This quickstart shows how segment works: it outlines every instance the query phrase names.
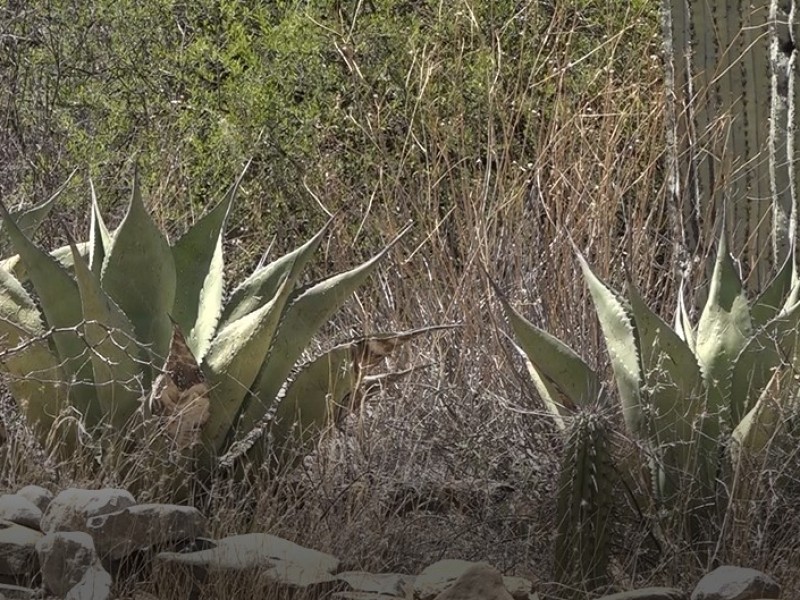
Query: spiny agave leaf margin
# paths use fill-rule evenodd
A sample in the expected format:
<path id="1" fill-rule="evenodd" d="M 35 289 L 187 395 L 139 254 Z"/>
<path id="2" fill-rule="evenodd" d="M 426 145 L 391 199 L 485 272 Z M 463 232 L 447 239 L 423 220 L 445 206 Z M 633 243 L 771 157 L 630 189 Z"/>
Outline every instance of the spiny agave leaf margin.
<path id="1" fill-rule="evenodd" d="M 644 301 L 635 286 L 629 283 L 628 296 L 635 323 L 635 330 L 639 340 L 640 356 L 651 426 L 652 448 L 659 457 L 653 466 L 659 471 L 653 474 L 660 487 L 657 491 L 662 501 L 669 501 L 675 497 L 679 480 L 689 474 L 697 479 L 705 493 L 713 492 L 716 473 L 716 440 L 710 440 L 712 447 L 704 443 L 705 437 L 698 440 L 697 429 L 698 421 L 705 408 L 705 396 L 702 377 L 696 357 L 689 347 Z"/>
<path id="2" fill-rule="evenodd" d="M 686 305 L 684 296 L 685 280 L 682 279 L 679 286 L 678 295 L 678 300 L 674 320 L 674 326 L 676 334 L 682 339 L 693 352 L 695 351 L 696 337 L 696 333 L 690 319 Z"/>
<path id="3" fill-rule="evenodd" d="M 319 329 L 344 303 L 377 267 L 380 261 L 403 237 L 411 229 L 410 224 L 371 259 L 352 269 L 294 291 L 286 306 L 276 334 L 266 358 L 247 398 L 239 423 L 242 431 L 249 431 L 263 418 L 275 400 L 281 387 L 305 348 Z"/>
<path id="4" fill-rule="evenodd" d="M 798 349 L 797 338 L 800 327 L 800 303 L 797 303 L 786 312 L 780 314 L 750 338 L 739 354 L 732 369 L 730 399 L 730 427 L 737 427 L 740 422 L 753 408 L 772 378 L 778 370 L 790 370 L 792 367 L 786 365 L 788 357 L 794 357 Z M 790 358 L 788 358 L 788 365 L 797 364 Z"/>
<path id="5" fill-rule="evenodd" d="M 648 429 L 644 420 L 641 395 L 642 377 L 639 351 L 630 307 L 623 303 L 619 296 L 604 284 L 595 274 L 582 255 L 578 252 L 577 257 L 594 303 L 611 361 L 622 405 L 624 422 L 629 431 L 643 441 L 648 438 Z"/>
<path id="6" fill-rule="evenodd" d="M 10 272 L 18 281 L 24 282 L 29 280 L 28 272 L 23 260 L 20 258 L 19 254 L 16 254 L 0 262 L 0 269 Z M 48 253 L 69 272 L 73 269 L 73 258 L 71 249 L 69 245 L 65 245 L 54 250 Z M 76 244 L 81 256 L 87 256 L 89 252 L 89 242 L 81 242 Z"/>
<path id="7" fill-rule="evenodd" d="M 755 327 L 764 326 L 780 312 L 791 291 L 792 285 L 792 276 L 794 269 L 794 257 L 792 252 L 787 258 L 784 263 L 774 277 L 759 295 L 750 309 L 752 322 Z"/>
<path id="8" fill-rule="evenodd" d="M 90 220 L 90 233 L 88 245 L 89 251 L 89 266 L 93 273 L 99 278 L 101 277 L 102 268 L 106 254 L 110 249 L 113 241 L 112 237 L 102 217 L 97 199 L 93 181 L 89 178 L 90 193 L 91 197 Z"/>
<path id="9" fill-rule="evenodd" d="M 67 187 L 77 171 L 76 168 L 67 178 L 63 184 L 58 188 L 56 192 L 47 199 L 34 206 L 21 210 L 13 210 L 9 211 L 11 217 L 21 231 L 30 238 L 33 238 L 36 231 L 41 224 L 48 216 L 57 199 Z"/>
<path id="10" fill-rule="evenodd" d="M 162 362 L 168 351 L 172 328 L 169 314 L 174 304 L 176 280 L 175 266 L 169 244 L 144 207 L 137 172 L 134 176 L 133 191 L 128 211 L 114 236 L 113 242 L 103 264 L 101 283 L 108 294 L 129 318 L 134 327 L 138 340 L 149 347 L 158 363 Z M 153 374 L 148 370 L 146 384 L 151 383 Z"/>
<path id="11" fill-rule="evenodd" d="M 59 367 L 59 360 L 50 350 L 43 336 L 45 332 L 39 311 L 32 299 L 21 285 L 10 273 L 0 270 L 0 338 L 3 347 L 0 353 L 0 369 L 9 375 L 8 385 L 29 425 L 42 437 L 47 434 L 56 416 L 64 406 L 67 396 L 64 377 Z"/>
<path id="12" fill-rule="evenodd" d="M 602 383 L 597 373 L 586 364 L 572 349 L 552 335 L 534 325 L 513 308 L 493 281 L 489 280 L 503 308 L 506 318 L 511 326 L 516 341 L 515 346 L 524 358 L 531 378 L 546 408 L 553 417 L 560 430 L 565 428 L 564 417 L 571 415 L 578 407 L 590 405 L 598 401 L 601 395 Z"/>
<path id="13" fill-rule="evenodd" d="M 248 391 L 259 373 L 279 325 L 282 312 L 308 258 L 300 256 L 295 262 L 273 298 L 262 307 L 225 326 L 214 339 L 202 366 L 212 384 L 210 414 L 202 433 L 204 447 L 215 456 L 230 438 L 237 417 Z"/>
<path id="14" fill-rule="evenodd" d="M 32 284 L 40 299 L 43 312 L 49 327 L 61 329 L 53 334 L 54 340 L 59 356 L 64 362 L 65 371 L 70 377 L 75 376 L 78 383 L 74 388 L 81 398 L 81 405 L 89 403 L 92 396 L 90 381 L 91 366 L 88 358 L 86 345 L 72 328 L 77 327 L 82 319 L 80 296 L 76 282 L 71 278 L 64 267 L 50 255 L 34 244 L 16 225 L 2 202 L 0 202 L 0 212 L 5 222 L 9 237 L 26 265 Z"/>
<path id="15" fill-rule="evenodd" d="M 742 284 L 728 250 L 724 230 L 720 235 L 720 240 L 706 304 L 699 319 L 695 352 L 708 390 L 706 411 L 709 417 L 703 430 L 713 439 L 719 439 L 721 423 L 729 418 L 732 371 L 737 358 L 752 334 L 752 326 L 749 308 Z"/>
<path id="16" fill-rule="evenodd" d="M 289 456 L 301 456 L 307 451 L 308 447 L 333 420 L 337 410 L 347 395 L 353 391 L 358 379 L 353 358 L 354 344 L 345 344 L 332 349 L 305 366 L 285 389 L 277 403 L 275 414 L 270 423 L 269 431 L 273 449 L 279 464 L 283 466 Z"/>
<path id="17" fill-rule="evenodd" d="M 97 278 L 71 241 L 73 251 L 75 271 L 82 304 L 85 336 L 92 349 L 90 353 L 96 389 L 96 400 L 86 413 L 86 425 L 91 428 L 103 422 L 110 423 L 116 431 L 123 431 L 125 426 L 138 407 L 142 391 L 136 388 L 142 384 L 143 371 L 133 326 L 125 314 L 102 289 Z"/>
<path id="18" fill-rule="evenodd" d="M 223 311 L 220 321 L 220 328 L 258 308 L 265 300 L 273 297 L 282 279 L 298 257 L 313 254 L 319 246 L 324 236 L 328 231 L 335 218 L 335 214 L 314 236 L 303 245 L 274 261 L 257 269 L 238 286 L 234 289 Z"/>
<path id="19" fill-rule="evenodd" d="M 210 345 L 223 308 L 224 280 L 223 233 L 225 225 L 238 189 L 250 163 L 248 162 L 237 180 L 219 203 L 196 222 L 172 247 L 176 271 L 176 293 L 171 316 L 187 334 L 187 343 L 197 361 L 201 362 Z"/>

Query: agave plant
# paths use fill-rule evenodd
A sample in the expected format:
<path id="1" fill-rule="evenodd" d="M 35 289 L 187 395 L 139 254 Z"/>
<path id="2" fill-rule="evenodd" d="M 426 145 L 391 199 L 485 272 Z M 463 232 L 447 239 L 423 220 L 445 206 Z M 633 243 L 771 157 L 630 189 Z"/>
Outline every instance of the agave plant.
<path id="1" fill-rule="evenodd" d="M 8 375 L 10 389 L 31 426 L 52 445 L 71 443 L 53 436 L 66 414 L 76 415 L 82 430 L 93 432 L 110 429 L 118 436 L 142 415 L 160 420 L 174 447 L 210 469 L 232 448 L 246 448 L 249 457 L 263 457 L 264 445 L 244 440 L 256 430 L 279 446 L 292 443 L 305 444 L 326 427 L 346 399 L 354 398 L 369 369 L 398 344 L 424 331 L 380 334 L 340 345 L 296 368 L 314 334 L 366 279 L 405 231 L 368 261 L 348 271 L 301 286 L 300 277 L 329 228 L 329 223 L 298 249 L 256 269 L 224 299 L 223 231 L 239 182 L 174 244 L 170 244 L 146 211 L 136 176 L 129 208 L 117 231 L 107 229 L 92 188 L 90 240 L 48 252 L 30 241 L 33 232 L 52 206 L 56 196 L 31 210 L 12 214 L 0 203 L 5 232 L 18 255 L 4 261 L 0 270 L 0 367 Z"/>
<path id="2" fill-rule="evenodd" d="M 797 331 L 800 324 L 799 284 L 791 257 L 752 304 L 748 303 L 738 272 L 721 235 L 706 302 L 696 325 L 691 322 L 681 294 L 673 328 L 649 308 L 633 285 L 628 284 L 625 298 L 598 278 L 582 255 L 577 256 L 598 316 L 608 350 L 627 431 L 648 449 L 652 496 L 660 508 L 670 514 L 679 513 L 679 502 L 692 499 L 689 514 L 707 514 L 714 503 L 721 474 L 734 472 L 743 458 L 763 452 L 782 426 L 796 395 L 794 371 L 798 363 Z M 576 488 L 601 469 L 608 452 L 590 452 L 586 449 L 597 444 L 595 437 L 573 433 L 586 430 L 586 413 L 592 406 L 611 406 L 611 398 L 600 377 L 573 349 L 527 320 L 501 296 L 504 309 L 537 392 L 559 428 L 567 434 L 572 449 L 563 469 L 571 469 L 573 486 L 562 484 L 558 506 L 570 506 L 570 499 L 584 493 Z M 569 539 L 569 530 L 576 527 L 575 520 L 560 519 L 559 539 Z M 593 489 L 599 505 L 606 494 L 601 485 Z M 586 448 L 574 448 L 585 439 Z M 571 459 L 573 455 L 585 458 L 581 462 Z M 595 546 L 594 556 L 604 552 Z M 724 455 L 729 464 L 719 464 Z M 595 545 L 584 538 L 586 546 Z"/>

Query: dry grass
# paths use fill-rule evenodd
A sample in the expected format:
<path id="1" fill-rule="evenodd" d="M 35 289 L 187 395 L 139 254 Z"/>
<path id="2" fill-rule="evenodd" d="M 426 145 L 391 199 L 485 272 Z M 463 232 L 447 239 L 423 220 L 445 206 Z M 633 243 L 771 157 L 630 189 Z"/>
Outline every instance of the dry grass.
<path id="1" fill-rule="evenodd" d="M 556 475 L 560 444 L 502 333 L 504 329 L 485 271 L 530 319 L 569 343 L 592 364 L 609 373 L 601 336 L 574 257 L 573 243 L 609 282 L 619 284 L 627 272 L 646 298 L 668 320 L 675 305 L 677 267 L 667 223 L 663 174 L 664 130 L 661 74 L 653 15 L 627 10 L 587 48 L 580 40 L 585 14 L 556 9 L 525 43 L 504 38 L 501 30 L 481 48 L 497 66 L 485 87 L 481 130 L 466 130 L 457 108 L 440 103 L 440 90 L 470 64 L 470 55 L 442 60 L 435 46 L 419 53 L 406 84 L 417 91 L 417 102 L 408 107 L 406 132 L 390 149 L 383 138 L 379 107 L 353 115 L 364 132 L 375 132 L 375 152 L 365 174 L 367 198 L 344 207 L 351 220 L 333 232 L 323 260 L 324 270 L 343 268 L 395 235 L 410 218 L 416 222 L 413 237 L 395 251 L 387 266 L 327 328 L 320 346 L 357 332 L 457 322 L 463 326 L 414 345 L 397 363 L 431 365 L 383 391 L 340 430 L 333 431 L 297 471 L 242 487 L 222 480 L 198 497 L 199 506 L 209 517 L 215 535 L 264 530 L 339 556 L 350 569 L 416 572 L 439 558 L 485 559 L 504 571 L 547 583 L 550 575 Z M 800 557 L 785 521 L 796 523 L 797 452 L 760 469 L 758 502 L 736 513 L 736 525 L 718 547 L 715 560 L 762 568 L 778 577 L 787 589 L 800 589 L 800 577 L 793 570 Z M 618 517 L 624 538 L 614 540 L 614 587 L 668 584 L 688 588 L 710 566 L 678 544 L 659 554 L 620 490 Z M 71 485 L 127 485 L 124 475 L 108 472 L 100 481 L 88 455 L 67 465 L 46 464 L 13 436 L 0 472 L 0 488 L 9 489 L 36 482 L 55 489 Z M 233 277 L 257 262 L 265 244 L 233 245 Z M 172 581 L 154 576 L 145 586 L 163 599 L 182 597 Z M 349 201 L 334 181 L 317 200 L 332 211 Z M 211 583 L 202 592 L 203 598 L 252 597 L 244 585 L 237 591 Z M 517 51 L 535 56 L 534 68 L 515 72 L 504 68 Z M 323 216 L 315 201 L 307 206 L 312 221 Z M 154 489 L 148 500 L 171 500 Z M 320 150 L 320 169 L 331 157 Z M 430 503 L 416 507 L 408 498 Z M 477 493 L 460 494 L 463 485 Z"/>

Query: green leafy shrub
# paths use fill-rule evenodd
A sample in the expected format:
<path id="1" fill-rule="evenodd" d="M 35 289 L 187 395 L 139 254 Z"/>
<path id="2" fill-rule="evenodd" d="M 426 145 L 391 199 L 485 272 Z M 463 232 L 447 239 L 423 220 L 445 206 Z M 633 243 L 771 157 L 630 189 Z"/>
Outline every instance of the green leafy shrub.
<path id="1" fill-rule="evenodd" d="M 171 245 L 145 210 L 138 181 L 135 177 L 130 206 L 117 231 L 108 231 L 93 193 L 89 241 L 48 252 L 35 245 L 29 237 L 45 217 L 56 197 L 26 212 L 12 214 L 0 203 L 5 231 L 18 255 L 5 260 L 0 271 L 0 327 L 3 333 L 1 368 L 9 375 L 11 391 L 31 425 L 48 445 L 67 451 L 76 445 L 75 428 L 65 427 L 70 422 L 93 434 L 109 430 L 119 440 L 138 419 L 158 423 L 170 449 L 198 461 L 205 470 L 212 469 L 229 449 L 228 464 L 244 456 L 257 461 L 264 457 L 265 443 L 254 443 L 253 432 L 261 432 L 282 464 L 288 457 L 283 448 L 308 445 L 350 402 L 356 401 L 367 370 L 399 344 L 420 332 L 380 334 L 341 345 L 296 368 L 314 334 L 374 270 L 400 236 L 371 259 L 350 270 L 315 282 L 300 284 L 301 275 L 326 234 L 327 225 L 301 247 L 257 269 L 224 299 L 223 229 L 239 184 Z"/>

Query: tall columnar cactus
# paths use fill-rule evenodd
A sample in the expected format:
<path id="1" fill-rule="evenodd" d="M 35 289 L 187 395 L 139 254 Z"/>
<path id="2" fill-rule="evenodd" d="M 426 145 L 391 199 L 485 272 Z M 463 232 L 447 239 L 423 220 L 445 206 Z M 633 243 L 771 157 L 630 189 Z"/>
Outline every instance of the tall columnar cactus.
<path id="1" fill-rule="evenodd" d="M 351 270 L 318 281 L 301 284 L 301 275 L 329 229 L 327 225 L 301 247 L 269 264 L 259 267 L 224 300 L 223 230 L 239 183 L 175 243 L 170 244 L 146 211 L 136 178 L 128 211 L 117 231 L 106 228 L 92 192 L 90 241 L 47 252 L 31 242 L 31 236 L 52 205 L 55 198 L 26 212 L 13 214 L 0 202 L 4 230 L 18 254 L 0 265 L 0 367 L 8 376 L 12 392 L 31 425 L 47 440 L 68 409 L 90 433 L 109 428 L 118 436 L 143 417 L 161 422 L 174 450 L 197 459 L 207 470 L 250 435 L 247 448 L 226 459 L 261 457 L 266 449 L 263 440 L 273 440 L 278 456 L 285 456 L 283 445 L 306 444 L 324 429 L 360 388 L 368 370 L 396 346 L 427 330 L 375 335 L 337 347 L 296 368 L 314 334 L 375 269 L 402 233 L 373 258 Z M 264 433 L 254 444 L 253 431 Z"/>
<path id="2" fill-rule="evenodd" d="M 800 283 L 793 277 L 794 263 L 788 259 L 769 285 L 750 304 L 723 237 L 714 262 L 708 297 L 696 327 L 691 323 L 681 300 L 674 330 L 647 306 L 633 285 L 628 285 L 627 299 L 610 288 L 597 277 L 582 256 L 578 257 L 600 321 L 614 373 L 626 429 L 648 447 L 654 497 L 658 505 L 670 512 L 683 511 L 688 499 L 691 513 L 712 507 L 721 470 L 719 459 L 723 445 L 736 466 L 744 454 L 761 453 L 780 430 L 787 414 L 795 408 L 797 389 L 794 374 L 799 363 Z M 561 429 L 577 407 L 610 401 L 599 376 L 568 346 L 529 322 L 503 299 L 505 311 L 539 395 Z"/>
<path id="3" fill-rule="evenodd" d="M 710 235 L 714 211 L 719 212 L 723 204 L 734 250 L 742 255 L 747 271 L 754 274 L 748 287 L 752 290 L 765 286 L 773 270 L 782 264 L 797 233 L 797 191 L 796 169 L 798 145 L 795 117 L 798 90 L 795 83 L 797 2 L 793 0 L 759 0 L 755 2 L 732 2 L 720 0 L 662 0 L 667 88 L 667 151 L 673 232 L 686 264 Z"/>

